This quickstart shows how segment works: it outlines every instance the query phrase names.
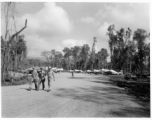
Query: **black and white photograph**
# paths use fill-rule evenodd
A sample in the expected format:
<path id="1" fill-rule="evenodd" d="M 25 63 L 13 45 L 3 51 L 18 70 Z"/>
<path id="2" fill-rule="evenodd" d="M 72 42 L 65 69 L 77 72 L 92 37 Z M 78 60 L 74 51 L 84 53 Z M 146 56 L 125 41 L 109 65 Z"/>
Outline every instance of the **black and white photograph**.
<path id="1" fill-rule="evenodd" d="M 31 1 L 1 1 L 1 118 L 151 118 L 150 87 L 150 3 L 149 1 L 135 2 L 118 2 L 82 1 L 52 1 Z"/>

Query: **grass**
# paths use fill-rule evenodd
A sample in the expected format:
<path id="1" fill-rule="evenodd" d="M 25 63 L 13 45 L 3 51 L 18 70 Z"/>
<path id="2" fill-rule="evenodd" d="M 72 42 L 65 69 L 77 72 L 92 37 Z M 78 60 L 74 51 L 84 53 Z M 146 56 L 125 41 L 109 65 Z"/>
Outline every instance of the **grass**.
<path id="1" fill-rule="evenodd" d="M 125 80 L 123 76 L 112 76 L 110 79 L 110 81 L 113 81 L 117 86 L 125 88 L 125 89 L 128 95 L 129 94 L 136 96 L 139 100 L 144 101 L 145 101 L 149 102 L 150 100 L 150 78 L 138 78 L 135 80 L 133 79 Z"/>

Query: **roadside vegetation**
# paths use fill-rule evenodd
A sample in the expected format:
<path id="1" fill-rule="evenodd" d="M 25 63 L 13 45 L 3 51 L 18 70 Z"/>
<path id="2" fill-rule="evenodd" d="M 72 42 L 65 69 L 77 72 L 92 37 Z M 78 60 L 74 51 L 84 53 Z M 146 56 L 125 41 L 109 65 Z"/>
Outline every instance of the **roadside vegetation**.
<path id="1" fill-rule="evenodd" d="M 135 79 L 134 78 L 129 80 L 124 79 L 124 76 L 111 76 L 110 79 L 110 81 L 114 83 L 116 85 L 120 87 L 124 88 L 127 94 L 136 96 L 140 101 L 149 102 L 150 102 L 150 77 L 145 78 L 141 78 Z"/>

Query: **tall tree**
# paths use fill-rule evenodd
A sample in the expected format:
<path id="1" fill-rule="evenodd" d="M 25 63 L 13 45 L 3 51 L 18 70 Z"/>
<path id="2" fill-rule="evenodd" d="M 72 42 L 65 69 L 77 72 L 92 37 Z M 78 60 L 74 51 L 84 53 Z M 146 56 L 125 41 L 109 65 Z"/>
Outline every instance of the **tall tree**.
<path id="1" fill-rule="evenodd" d="M 10 64 L 14 63 L 13 64 L 15 63 L 13 62 L 17 60 L 16 59 L 12 59 L 11 61 L 12 55 L 12 54 L 17 55 L 15 50 L 13 48 L 13 52 L 12 50 L 13 46 L 17 45 L 15 44 L 19 34 L 27 27 L 27 19 L 25 22 L 25 26 L 21 29 L 18 31 L 16 30 L 15 19 L 15 11 L 16 3 L 14 2 L 6 2 L 2 3 L 2 20 L 4 20 L 5 26 L 5 33 L 4 38 L 0 38 L 3 39 L 4 43 L 3 46 L 4 44 L 3 51 L 2 56 L 3 56 L 1 64 L 2 64 L 2 79 L 4 82 L 7 76 L 8 76 L 9 70 L 8 71 Z M 13 32 L 14 31 L 16 32 Z"/>
<path id="2" fill-rule="evenodd" d="M 64 54 L 64 56 L 67 60 L 68 58 L 68 69 L 70 70 L 71 69 L 70 60 L 71 53 L 71 49 L 70 49 L 67 47 L 66 46 L 63 50 Z"/>
<path id="3" fill-rule="evenodd" d="M 108 53 L 107 49 L 102 48 L 97 54 L 97 56 L 99 61 L 98 65 L 99 64 L 98 66 L 100 70 L 102 65 L 102 67 L 105 67 L 105 65 L 107 61 Z"/>
<path id="4" fill-rule="evenodd" d="M 77 70 L 77 63 L 80 55 L 81 49 L 81 47 L 79 46 L 75 46 L 71 48 L 72 55 L 74 59 L 74 65 Z"/>
<path id="5" fill-rule="evenodd" d="M 97 60 L 95 50 L 95 43 L 97 42 L 96 37 L 93 37 L 93 40 L 92 51 L 90 56 L 91 66 L 92 71 L 94 68 L 95 61 Z"/>
<path id="6" fill-rule="evenodd" d="M 50 54 L 51 52 L 50 58 L 53 65 L 52 65 L 54 68 L 56 56 L 56 50 L 54 49 L 52 50 L 51 50 Z"/>
<path id="7" fill-rule="evenodd" d="M 115 48 L 115 46 L 117 42 L 117 35 L 116 37 L 117 33 L 117 32 L 115 28 L 115 25 L 110 25 L 107 30 L 108 30 L 107 34 L 109 37 L 109 43 L 111 58 L 111 70 L 113 65 L 113 63 L 112 65 L 113 61 L 112 56 L 113 56 L 113 52 Z"/>
<path id="8" fill-rule="evenodd" d="M 150 36 L 149 35 L 146 31 L 147 30 L 141 29 L 137 29 L 134 33 L 133 39 L 135 39 L 133 40 L 137 42 L 138 57 L 139 61 L 140 74 L 141 73 L 142 75 L 144 64 L 143 65 L 145 54 L 144 48 L 145 44 L 145 42 L 146 38 Z"/>
<path id="9" fill-rule="evenodd" d="M 56 51 L 55 57 L 55 61 L 56 65 L 57 68 L 62 67 L 61 63 L 62 63 L 63 56 L 61 52 Z"/>
<path id="10" fill-rule="evenodd" d="M 47 62 L 47 65 L 49 68 L 50 64 L 50 60 L 51 52 L 49 51 L 43 51 L 41 54 L 41 56 L 45 57 L 45 58 Z"/>
<path id="11" fill-rule="evenodd" d="M 88 44 L 84 44 L 82 47 L 81 52 L 80 54 L 81 58 L 82 59 L 84 64 L 83 65 L 83 69 L 86 70 L 88 61 L 90 56 L 89 57 L 90 53 L 90 48 Z"/>

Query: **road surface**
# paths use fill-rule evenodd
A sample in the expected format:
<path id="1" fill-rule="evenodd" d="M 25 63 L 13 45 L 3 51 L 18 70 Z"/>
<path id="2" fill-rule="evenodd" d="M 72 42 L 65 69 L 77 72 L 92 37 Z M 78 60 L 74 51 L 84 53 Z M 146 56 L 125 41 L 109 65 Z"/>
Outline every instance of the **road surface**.
<path id="1" fill-rule="evenodd" d="M 35 91 L 33 86 L 33 91 L 28 91 L 29 85 L 11 86 L 2 87 L 2 117 L 7 118 L 13 117 L 18 118 L 22 117 L 29 118 L 46 117 L 44 118 L 55 117 L 150 117 L 150 110 L 146 108 L 142 103 L 139 103 L 135 97 L 127 95 L 124 89 L 116 86 L 112 84 L 112 82 L 108 80 L 110 76 L 98 75 L 92 75 L 79 73 L 75 74 L 75 78 L 71 78 L 71 73 L 58 73 L 54 75 L 56 76 L 56 81 L 51 82 L 51 92 L 43 91 L 41 85 L 40 91 Z M 48 86 L 46 81 L 46 91 Z"/>

